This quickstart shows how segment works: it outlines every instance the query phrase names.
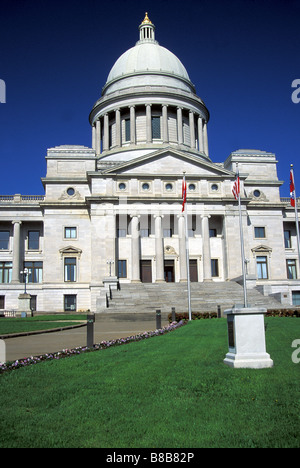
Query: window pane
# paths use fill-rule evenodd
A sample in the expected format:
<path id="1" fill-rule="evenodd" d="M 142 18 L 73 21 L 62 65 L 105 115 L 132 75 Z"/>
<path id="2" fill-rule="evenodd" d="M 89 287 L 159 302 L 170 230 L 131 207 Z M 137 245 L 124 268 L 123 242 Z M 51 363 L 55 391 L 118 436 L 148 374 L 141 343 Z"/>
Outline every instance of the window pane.
<path id="1" fill-rule="evenodd" d="M 28 231 L 28 249 L 31 250 L 38 250 L 39 248 L 39 242 L 40 232 L 38 231 Z"/>
<path id="2" fill-rule="evenodd" d="M 74 282 L 76 281 L 76 258 L 65 258 L 65 281 Z"/>
<path id="3" fill-rule="evenodd" d="M 256 262 L 257 260 L 257 275 L 258 279 L 266 279 L 268 278 L 267 263 L 267 257 L 257 257 Z"/>
<path id="4" fill-rule="evenodd" d="M 125 260 L 119 260 L 118 263 L 118 277 L 121 278 L 127 278 L 127 261 Z"/>
<path id="5" fill-rule="evenodd" d="M 9 231 L 0 231 L 0 249 L 3 250 L 8 250 L 9 248 L 9 235 L 10 235 Z"/>
<path id="6" fill-rule="evenodd" d="M 284 236 L 285 248 L 291 248 L 291 232 L 289 230 L 285 230 L 284 232 Z"/>
<path id="7" fill-rule="evenodd" d="M 130 119 L 126 119 L 125 122 L 125 141 L 130 141 Z"/>
<path id="8" fill-rule="evenodd" d="M 160 139 L 161 137 L 160 122 L 160 118 L 159 116 L 157 117 L 152 117 L 152 138 L 155 139 Z"/>
<path id="9" fill-rule="evenodd" d="M 12 278 L 12 262 L 0 262 L 0 283 L 10 283 Z"/>
<path id="10" fill-rule="evenodd" d="M 65 238 L 68 239 L 73 239 L 77 237 L 77 228 L 75 227 L 65 227 Z"/>
<path id="11" fill-rule="evenodd" d="M 218 259 L 212 259 L 211 262 L 211 271 L 212 277 L 218 277 L 219 275 L 218 263 Z"/>
<path id="12" fill-rule="evenodd" d="M 292 301 L 293 305 L 300 305 L 300 291 L 292 291 Z"/>
<path id="13" fill-rule="evenodd" d="M 263 227 L 255 227 L 255 238 L 265 238 L 265 228 Z"/>
<path id="14" fill-rule="evenodd" d="M 290 279 L 297 279 L 296 265 L 296 261 L 292 259 L 293 260 L 287 260 L 287 278 Z"/>
<path id="15" fill-rule="evenodd" d="M 67 311 L 76 311 L 76 295 L 65 295 L 64 298 L 64 310 Z"/>

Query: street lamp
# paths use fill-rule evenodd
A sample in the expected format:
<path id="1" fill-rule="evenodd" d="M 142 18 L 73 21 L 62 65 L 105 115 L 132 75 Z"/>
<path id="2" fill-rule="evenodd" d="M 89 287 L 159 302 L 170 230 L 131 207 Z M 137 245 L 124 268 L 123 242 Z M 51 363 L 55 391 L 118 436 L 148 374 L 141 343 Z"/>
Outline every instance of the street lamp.
<path id="1" fill-rule="evenodd" d="M 26 294 L 26 282 L 28 273 L 28 269 L 27 268 L 23 268 L 25 269 L 19 273 L 23 274 L 24 282 L 24 294 Z"/>

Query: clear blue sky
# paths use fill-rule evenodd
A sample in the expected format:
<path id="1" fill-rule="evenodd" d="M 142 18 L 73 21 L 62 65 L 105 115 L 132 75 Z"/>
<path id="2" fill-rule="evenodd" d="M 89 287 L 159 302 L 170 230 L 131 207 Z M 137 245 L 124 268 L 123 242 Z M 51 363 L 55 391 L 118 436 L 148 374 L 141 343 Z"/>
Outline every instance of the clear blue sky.
<path id="1" fill-rule="evenodd" d="M 274 152 L 278 160 L 278 175 L 285 183 L 281 190 L 282 196 L 289 196 L 289 164 L 294 164 L 297 195 L 300 195 L 300 105 L 292 102 L 292 81 L 300 78 L 300 0 L 187 0 L 183 1 L 101 0 L 0 0 L 0 78 L 6 82 L 6 104 L 0 104 L 0 137 L 1 181 L 0 194 L 44 194 L 40 178 L 46 175 L 45 156 L 48 148 L 63 144 L 78 144 L 91 146 L 91 130 L 88 120 L 89 113 L 94 103 L 100 96 L 108 74 L 116 59 L 138 40 L 138 27 L 147 11 L 156 28 L 156 38 L 160 44 L 175 53 L 185 66 L 198 94 L 205 102 L 211 116 L 208 128 L 210 155 L 213 162 L 223 162 L 235 149 L 252 148 Z"/>

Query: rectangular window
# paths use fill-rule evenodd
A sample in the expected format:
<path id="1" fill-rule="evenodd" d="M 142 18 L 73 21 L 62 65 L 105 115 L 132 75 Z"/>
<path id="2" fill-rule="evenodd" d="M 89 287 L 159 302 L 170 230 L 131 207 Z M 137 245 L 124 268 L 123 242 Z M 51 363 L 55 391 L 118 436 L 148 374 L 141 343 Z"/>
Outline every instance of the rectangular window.
<path id="1" fill-rule="evenodd" d="M 9 239 L 10 235 L 9 231 L 0 231 L 0 250 L 8 250 L 9 248 Z"/>
<path id="2" fill-rule="evenodd" d="M 265 227 L 256 227 L 254 228 L 255 232 L 255 238 L 263 238 L 267 237 L 265 235 Z"/>
<path id="3" fill-rule="evenodd" d="M 12 278 L 12 262 L 0 262 L 0 283 L 10 283 Z"/>
<path id="4" fill-rule="evenodd" d="M 64 259 L 64 281 L 69 282 L 76 282 L 76 258 L 73 257 L 69 258 L 68 257 Z"/>
<path id="5" fill-rule="evenodd" d="M 211 271 L 212 277 L 218 277 L 219 275 L 219 268 L 218 259 L 211 259 Z"/>
<path id="6" fill-rule="evenodd" d="M 125 119 L 125 141 L 130 141 L 130 119 Z"/>
<path id="7" fill-rule="evenodd" d="M 140 229 L 140 237 L 149 237 L 149 229 Z"/>
<path id="8" fill-rule="evenodd" d="M 121 278 L 127 278 L 127 261 L 125 260 L 118 260 L 118 277 Z"/>
<path id="9" fill-rule="evenodd" d="M 117 237 L 120 238 L 126 237 L 126 229 L 117 229 Z"/>
<path id="10" fill-rule="evenodd" d="M 284 238 L 285 248 L 288 249 L 292 247 L 291 242 L 291 231 L 289 230 L 284 230 Z"/>
<path id="11" fill-rule="evenodd" d="M 64 295 L 64 311 L 76 311 L 76 302 L 77 296 L 75 295 Z"/>
<path id="12" fill-rule="evenodd" d="M 28 272 L 27 278 L 26 281 L 28 283 L 42 283 L 43 273 L 43 262 L 24 262 L 24 268 L 27 268 Z"/>
<path id="13" fill-rule="evenodd" d="M 296 305 L 300 305 L 300 291 L 292 291 L 292 304 L 298 306 Z"/>
<path id="14" fill-rule="evenodd" d="M 161 137 L 160 121 L 160 117 L 159 116 L 155 116 L 151 118 L 152 122 L 152 138 L 155 139 L 160 139 Z"/>
<path id="15" fill-rule="evenodd" d="M 5 297 L 6 296 L 2 295 L 0 297 L 0 309 L 5 309 Z"/>
<path id="16" fill-rule="evenodd" d="M 297 260 L 292 259 L 288 259 L 286 263 L 287 263 L 287 278 L 290 279 L 297 279 L 296 261 Z"/>
<path id="17" fill-rule="evenodd" d="M 210 229 L 209 230 L 209 236 L 210 238 L 217 237 L 217 230 L 214 228 Z"/>
<path id="18" fill-rule="evenodd" d="M 171 238 L 172 236 L 172 229 L 163 229 L 163 234 L 164 238 Z"/>
<path id="19" fill-rule="evenodd" d="M 40 231 L 28 231 L 28 250 L 39 250 L 39 243 L 40 235 Z"/>
<path id="20" fill-rule="evenodd" d="M 77 237 L 77 228 L 75 227 L 65 227 L 64 232 L 64 238 L 67 239 L 76 239 Z"/>
<path id="21" fill-rule="evenodd" d="M 268 279 L 267 256 L 259 256 L 256 258 L 257 268 L 257 278 L 260 279 Z"/>

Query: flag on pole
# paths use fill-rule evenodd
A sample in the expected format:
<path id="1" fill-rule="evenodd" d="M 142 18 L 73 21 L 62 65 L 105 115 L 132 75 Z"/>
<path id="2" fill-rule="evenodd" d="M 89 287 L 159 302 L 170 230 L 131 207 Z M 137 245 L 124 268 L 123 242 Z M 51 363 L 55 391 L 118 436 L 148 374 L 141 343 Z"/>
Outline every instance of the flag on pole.
<path id="1" fill-rule="evenodd" d="M 182 212 L 184 212 L 186 200 L 186 186 L 185 175 L 182 182 L 182 201 L 183 199 L 182 208 Z"/>
<path id="2" fill-rule="evenodd" d="M 295 207 L 295 187 L 294 182 L 293 171 L 291 168 L 290 173 L 290 198 L 291 206 Z"/>
<path id="3" fill-rule="evenodd" d="M 240 182 L 239 173 L 237 169 L 236 179 L 233 186 L 232 192 L 236 200 L 238 200 L 240 192 Z"/>

